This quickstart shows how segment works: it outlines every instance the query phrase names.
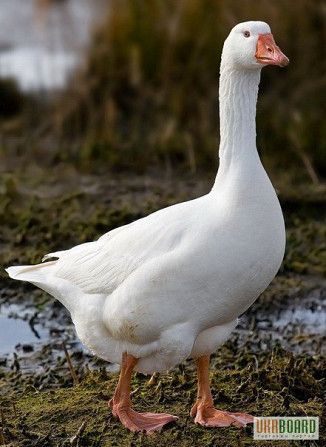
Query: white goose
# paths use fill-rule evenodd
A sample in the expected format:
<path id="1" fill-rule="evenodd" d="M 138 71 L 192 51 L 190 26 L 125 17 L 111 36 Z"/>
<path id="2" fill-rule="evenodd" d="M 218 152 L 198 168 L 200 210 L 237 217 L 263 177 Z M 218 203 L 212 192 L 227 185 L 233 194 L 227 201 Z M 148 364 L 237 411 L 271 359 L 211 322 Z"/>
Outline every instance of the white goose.
<path id="1" fill-rule="evenodd" d="M 151 432 L 178 418 L 167 414 L 138 413 L 131 408 L 130 383 L 133 369 L 145 373 L 166 370 L 190 357 L 196 360 L 198 373 L 198 397 L 190 413 L 198 424 L 208 426 L 242 426 L 252 421 L 252 416 L 244 413 L 231 413 L 214 408 L 209 383 L 209 357 L 228 337 L 237 324 L 237 317 L 250 306 L 274 278 L 282 261 L 285 245 L 285 232 L 282 212 L 273 187 L 261 163 L 256 149 L 255 114 L 261 68 L 266 65 L 288 65 L 288 59 L 275 44 L 270 28 L 266 23 L 249 21 L 234 27 L 225 42 L 222 55 L 220 75 L 220 165 L 212 192 L 202 197 L 163 209 L 135 222 L 109 232 L 96 241 L 79 245 L 71 249 L 50 254 L 44 258 L 58 258 L 40 265 L 8 267 L 7 271 L 12 278 L 33 283 L 58 299 L 70 312 L 78 335 L 84 344 L 96 355 L 108 361 L 121 364 L 120 379 L 110 404 L 113 412 L 129 430 Z"/>

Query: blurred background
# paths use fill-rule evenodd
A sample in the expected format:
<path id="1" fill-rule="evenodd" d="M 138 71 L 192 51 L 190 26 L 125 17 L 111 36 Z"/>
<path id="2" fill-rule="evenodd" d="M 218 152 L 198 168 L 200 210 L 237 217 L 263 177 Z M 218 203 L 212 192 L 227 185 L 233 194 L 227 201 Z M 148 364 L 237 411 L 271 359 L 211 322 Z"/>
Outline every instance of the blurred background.
<path id="1" fill-rule="evenodd" d="M 326 127 L 324 123 L 326 92 L 326 62 L 324 55 L 326 40 L 326 2 L 321 0 L 276 1 L 189 0 L 2 0 L 0 6 L 0 153 L 2 170 L 35 164 L 47 169 L 65 163 L 87 172 L 118 172 L 143 173 L 180 171 L 184 173 L 213 173 L 217 167 L 218 129 L 218 72 L 222 44 L 230 29 L 238 22 L 250 19 L 264 20 L 270 24 L 276 40 L 292 62 L 287 69 L 269 68 L 263 72 L 257 119 L 258 143 L 265 166 L 277 182 L 319 184 L 326 172 Z"/>
<path id="2" fill-rule="evenodd" d="M 62 442 L 87 420 L 86 437 L 80 445 L 102 446 L 104 437 L 110 445 L 131 445 L 127 434 L 111 421 L 107 424 L 107 409 L 101 400 L 115 384 L 115 376 L 104 373 L 115 368 L 96 358 L 81 346 L 65 308 L 44 292 L 28 284 L 8 279 L 3 267 L 10 265 L 39 263 L 45 253 L 65 249 L 96 238 L 107 231 L 147 215 L 160 208 L 205 194 L 211 189 L 218 166 L 219 125 L 218 116 L 218 77 L 222 45 L 231 28 L 240 21 L 260 19 L 269 23 L 276 41 L 292 63 L 286 68 L 268 67 L 263 70 L 257 112 L 257 143 L 262 160 L 279 196 L 286 221 L 287 239 L 285 258 L 278 275 L 269 287 L 241 319 L 230 340 L 214 355 L 214 378 L 219 401 L 235 409 L 245 408 L 256 415 L 320 415 L 323 407 L 322 373 L 325 369 L 326 281 L 326 124 L 326 0 L 0 0 L 0 413 L 0 444 L 11 441 L 18 445 L 70 445 L 73 441 Z M 169 395 L 171 413 L 179 414 L 195 396 L 195 381 L 190 362 L 161 377 L 150 393 L 144 378 L 136 377 L 138 394 L 159 406 Z M 202 431 L 190 426 L 184 414 L 174 431 L 167 430 L 160 444 L 156 436 L 149 445 L 180 445 L 181 432 L 184 446 L 207 445 L 252 445 L 252 436 L 244 432 L 238 436 L 235 431 Z M 69 352 L 79 380 L 87 379 L 76 390 L 76 400 L 70 392 L 73 383 L 63 342 Z M 46 402 L 47 389 L 58 390 Z M 89 371 L 94 369 L 99 372 L 96 381 Z M 95 385 L 90 399 L 91 379 Z M 3 420 L 11 424 L 6 432 Z"/>

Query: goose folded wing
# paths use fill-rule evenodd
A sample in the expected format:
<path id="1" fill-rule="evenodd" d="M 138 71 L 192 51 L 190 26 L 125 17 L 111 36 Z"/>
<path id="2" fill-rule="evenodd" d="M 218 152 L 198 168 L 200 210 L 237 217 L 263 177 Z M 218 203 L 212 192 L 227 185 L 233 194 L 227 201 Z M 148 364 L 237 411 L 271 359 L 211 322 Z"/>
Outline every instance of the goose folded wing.
<path id="1" fill-rule="evenodd" d="M 110 294 L 132 273 L 144 263 L 155 257 L 163 255 L 177 246 L 184 230 L 184 226 L 177 213 L 165 213 L 161 211 L 145 218 L 107 233 L 95 242 L 84 243 L 64 252 L 58 252 L 58 259 L 56 263 L 55 276 L 62 278 L 74 284 L 86 293 Z"/>

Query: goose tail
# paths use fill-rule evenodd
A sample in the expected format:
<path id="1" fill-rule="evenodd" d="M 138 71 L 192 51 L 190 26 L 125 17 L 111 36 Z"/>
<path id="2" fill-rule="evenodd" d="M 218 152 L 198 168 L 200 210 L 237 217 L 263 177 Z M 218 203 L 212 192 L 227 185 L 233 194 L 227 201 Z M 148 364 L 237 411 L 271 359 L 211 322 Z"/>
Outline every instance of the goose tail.
<path id="1" fill-rule="evenodd" d="M 50 268 L 57 262 L 52 260 L 51 262 L 47 262 L 43 264 L 30 265 L 16 266 L 12 266 L 5 269 L 8 274 L 12 279 L 31 282 L 32 283 L 39 282 L 43 282 L 50 272 L 48 271 L 53 269 Z"/>
<path id="2" fill-rule="evenodd" d="M 8 274 L 13 280 L 26 281 L 31 283 L 48 293 L 62 303 L 71 313 L 74 311 L 76 302 L 76 297 L 81 295 L 79 290 L 73 285 L 62 279 L 55 276 L 55 265 L 58 261 L 56 260 L 41 264 L 31 265 L 15 266 L 9 267 L 5 269 Z"/>
<path id="3" fill-rule="evenodd" d="M 35 284 L 35 280 L 36 282 L 43 281 L 47 278 L 53 273 L 53 267 L 61 257 L 64 251 L 60 251 L 47 254 L 42 258 L 42 263 L 33 265 L 12 266 L 5 269 L 5 270 L 12 279 L 30 282 Z M 49 259 L 52 259 L 55 258 L 54 260 L 47 262 L 43 262 Z"/>

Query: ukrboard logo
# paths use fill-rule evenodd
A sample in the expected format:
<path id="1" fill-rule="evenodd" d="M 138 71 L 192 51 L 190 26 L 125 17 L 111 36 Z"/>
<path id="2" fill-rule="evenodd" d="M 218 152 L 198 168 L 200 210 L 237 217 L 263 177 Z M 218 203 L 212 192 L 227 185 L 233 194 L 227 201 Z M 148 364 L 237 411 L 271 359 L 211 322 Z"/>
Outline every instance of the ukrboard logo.
<path id="1" fill-rule="evenodd" d="M 254 440 L 281 440 L 283 439 L 288 440 L 315 440 L 319 439 L 319 417 L 278 417 L 254 417 Z"/>

